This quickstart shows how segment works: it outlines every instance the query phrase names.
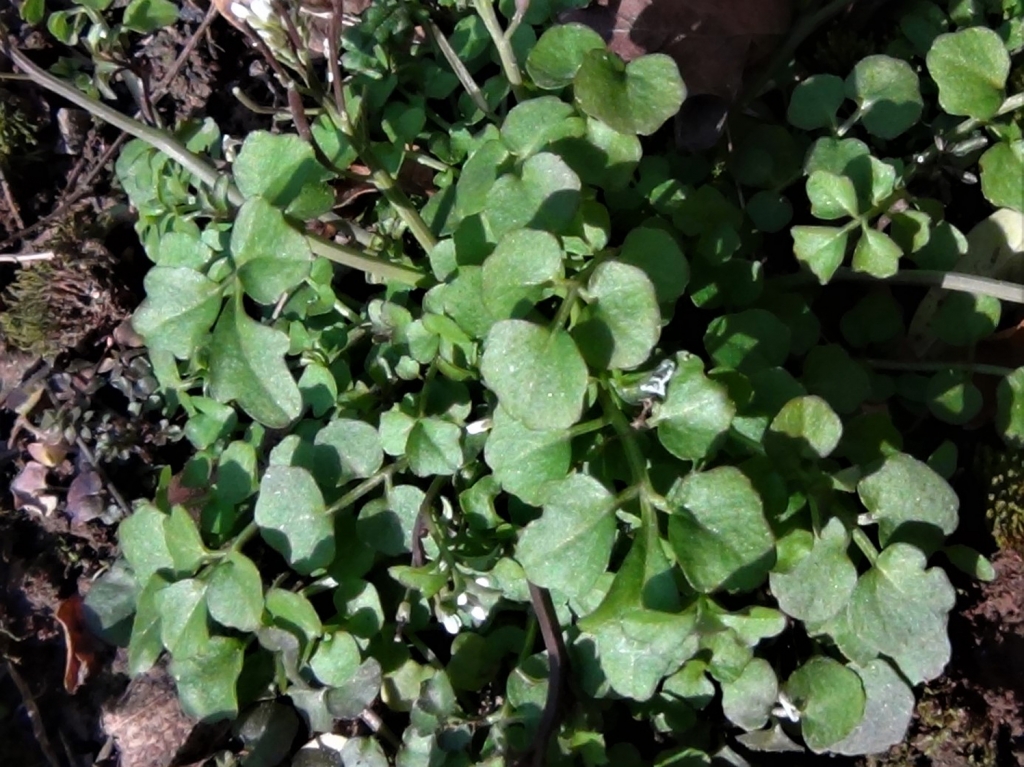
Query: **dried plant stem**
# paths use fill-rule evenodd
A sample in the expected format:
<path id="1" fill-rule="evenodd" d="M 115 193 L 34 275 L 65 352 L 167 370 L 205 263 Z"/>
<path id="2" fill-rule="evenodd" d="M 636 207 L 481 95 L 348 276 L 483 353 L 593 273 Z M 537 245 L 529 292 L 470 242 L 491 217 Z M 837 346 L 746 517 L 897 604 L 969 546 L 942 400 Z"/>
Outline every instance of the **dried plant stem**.
<path id="1" fill-rule="evenodd" d="M 46 252 L 19 254 L 8 254 L 0 255 L 0 263 L 13 263 L 22 264 L 40 261 L 48 261 L 53 259 L 55 255 L 51 250 Z"/>
<path id="2" fill-rule="evenodd" d="M 1012 303 L 1024 304 L 1024 285 L 965 273 L 924 270 L 904 270 L 886 278 L 879 278 L 841 266 L 831 280 L 862 281 L 880 281 L 892 284 L 905 284 L 939 288 L 947 290 L 990 296 Z M 783 288 L 794 287 L 815 282 L 817 278 L 809 272 L 802 272 L 770 280 L 773 286 Z"/>

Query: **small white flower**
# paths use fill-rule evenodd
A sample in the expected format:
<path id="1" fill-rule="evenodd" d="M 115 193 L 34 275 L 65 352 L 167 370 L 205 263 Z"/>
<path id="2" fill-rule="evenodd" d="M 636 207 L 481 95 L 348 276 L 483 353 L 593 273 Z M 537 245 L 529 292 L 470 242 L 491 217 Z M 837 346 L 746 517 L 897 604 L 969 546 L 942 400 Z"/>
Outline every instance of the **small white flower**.
<path id="1" fill-rule="evenodd" d="M 474 579 L 477 584 L 484 588 L 491 588 L 491 582 L 486 576 L 480 576 Z"/>
<path id="2" fill-rule="evenodd" d="M 460 606 L 460 607 L 464 607 L 469 601 L 469 596 L 464 592 L 458 595 L 456 599 L 456 604 Z"/>
<path id="3" fill-rule="evenodd" d="M 458 634 L 462 627 L 461 622 L 456 615 L 450 614 L 452 615 L 445 615 L 442 619 L 442 624 L 447 632 L 453 635 Z"/>
<path id="4" fill-rule="evenodd" d="M 475 605 L 469 612 L 470 616 L 478 623 L 485 621 L 488 616 L 487 610 L 482 605 Z"/>
<path id="5" fill-rule="evenodd" d="M 251 15 L 250 9 L 247 6 L 240 2 L 233 2 L 230 7 L 231 14 L 243 22 L 247 21 Z"/>
<path id="6" fill-rule="evenodd" d="M 797 708 L 788 698 L 784 692 L 780 692 L 778 698 L 779 705 L 772 710 L 772 714 L 777 717 L 787 719 L 794 722 L 800 721 L 800 712 Z"/>
<path id="7" fill-rule="evenodd" d="M 469 424 L 467 424 L 466 429 L 467 434 L 474 435 L 489 431 L 492 427 L 492 422 L 490 418 L 485 418 L 473 422 Z"/>
<path id="8" fill-rule="evenodd" d="M 271 18 L 273 14 L 273 8 L 267 0 L 250 0 L 250 9 L 261 21 L 268 22 Z"/>

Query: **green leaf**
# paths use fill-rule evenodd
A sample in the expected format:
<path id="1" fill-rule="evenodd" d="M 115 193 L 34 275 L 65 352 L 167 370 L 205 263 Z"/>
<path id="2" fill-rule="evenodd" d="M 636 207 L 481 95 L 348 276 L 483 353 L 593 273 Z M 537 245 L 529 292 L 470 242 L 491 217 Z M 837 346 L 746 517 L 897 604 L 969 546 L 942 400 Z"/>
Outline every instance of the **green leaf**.
<path id="1" fill-rule="evenodd" d="M 334 123 L 329 115 L 323 113 L 311 124 L 311 132 L 314 140 L 334 167 L 340 170 L 346 170 L 358 157 L 358 153 L 352 145 L 350 140 Z"/>
<path id="2" fill-rule="evenodd" d="M 914 684 L 933 679 L 940 675 L 949 658 L 950 646 L 947 634 L 947 615 L 955 603 L 955 593 L 945 573 L 939 568 L 926 569 L 926 556 L 919 548 L 905 543 L 894 543 L 883 550 L 870 570 L 861 576 L 851 598 L 848 613 L 849 625 L 859 641 L 876 653 L 893 659 L 910 682 Z M 909 496 L 913 489 L 904 491 Z"/>
<path id="3" fill-rule="evenodd" d="M 170 664 L 169 671 L 175 683 L 182 709 L 186 715 L 207 722 L 234 718 L 238 711 L 236 685 L 241 674 L 243 664 L 244 646 L 240 639 L 214 636 L 204 645 L 201 651 L 181 658 L 175 657 Z"/>
<path id="4" fill-rule="evenodd" d="M 805 359 L 801 382 L 810 393 L 820 396 L 839 414 L 853 413 L 870 394 L 870 378 L 861 364 L 852 359 L 844 348 L 838 343 L 814 347 Z"/>
<path id="5" fill-rule="evenodd" d="M 92 583 L 84 599 L 86 624 L 90 632 L 112 645 L 125 648 L 129 643 L 136 604 L 141 588 L 125 559 L 118 559 Z"/>
<path id="6" fill-rule="evenodd" d="M 314 417 L 320 417 L 326 414 L 336 403 L 338 399 L 337 380 L 328 368 L 316 363 L 310 363 L 305 368 L 298 382 L 299 387 L 303 400 L 303 407 L 309 409 Z"/>
<path id="7" fill-rule="evenodd" d="M 904 453 L 897 453 L 886 457 L 880 468 L 864 477 L 858 484 L 857 491 L 861 501 L 878 523 L 880 542 L 885 546 L 895 536 L 903 525 L 925 524 L 940 531 L 943 536 L 951 534 L 958 524 L 959 498 L 949 485 L 926 464 Z"/>
<path id="8" fill-rule="evenodd" d="M 953 346 L 971 346 L 990 335 L 996 330 L 1001 318 L 1001 301 L 992 296 L 956 291 L 945 296 L 932 322 L 932 330 L 940 340 Z"/>
<path id="9" fill-rule="evenodd" d="M 260 196 L 246 201 L 239 210 L 232 232 L 230 249 L 232 257 L 239 271 L 239 278 L 246 293 L 258 302 L 267 305 L 276 303 L 283 294 L 300 284 L 309 274 L 312 262 L 312 255 L 305 237 L 287 223 L 281 212 Z"/>
<path id="10" fill-rule="evenodd" d="M 313 642 L 324 630 L 316 610 L 304 595 L 280 588 L 273 587 L 267 590 L 265 597 L 265 608 L 271 624 L 284 629 L 299 638 L 304 646 Z"/>
<path id="11" fill-rule="evenodd" d="M 1024 176 L 1024 140 L 998 142 L 986 151 L 979 160 L 981 171 L 981 183 L 983 194 L 994 206 L 1009 208 L 1024 213 L 1024 183 L 1020 183 Z"/>
<path id="12" fill-rule="evenodd" d="M 472 152 L 464 164 L 456 186 L 455 215 L 460 220 L 481 212 L 486 208 L 488 194 L 497 179 L 507 169 L 511 155 L 505 144 L 496 138 L 483 143 Z"/>
<path id="13" fill-rule="evenodd" d="M 887 235 L 867 225 L 862 225 L 860 238 L 856 244 L 851 264 L 855 271 L 866 273 L 880 279 L 884 279 L 893 276 L 898 270 L 898 263 L 903 250 Z"/>
<path id="14" fill-rule="evenodd" d="M 241 408 L 255 420 L 271 428 L 284 428 L 301 414 L 302 406 L 301 394 L 284 360 L 289 344 L 287 334 L 262 325 L 245 315 L 239 297 L 229 301 L 215 327 L 209 349 L 210 361 L 209 385 L 213 396 L 223 403 L 234 399 Z"/>
<path id="15" fill-rule="evenodd" d="M 580 204 L 580 179 L 559 156 L 543 151 L 527 158 L 519 173 L 507 173 L 498 178 L 487 193 L 485 216 L 494 236 L 500 238 L 509 231 L 523 227 L 535 228 L 559 233 L 572 223 Z"/>
<path id="16" fill-rule="evenodd" d="M 573 136 L 583 136 L 585 129 L 585 122 L 577 114 L 573 107 L 555 96 L 543 96 L 519 103 L 506 116 L 501 129 L 501 137 L 510 150 L 521 158 L 526 158 L 534 154 L 543 147 L 561 139 Z"/>
<path id="17" fill-rule="evenodd" d="M 654 133 L 669 119 L 678 112 L 686 96 L 686 90 L 675 63 L 669 56 L 662 54 L 645 55 L 626 63 L 616 54 L 603 48 L 586 52 L 573 81 L 575 98 L 583 112 L 602 121 L 621 133 L 647 135 Z"/>
<path id="18" fill-rule="evenodd" d="M 731 155 L 729 166 L 737 182 L 743 185 L 764 189 L 778 189 L 789 185 L 795 175 L 799 173 L 804 157 L 803 148 L 785 126 L 756 122 L 745 134 L 740 133 L 738 143 Z"/>
<path id="19" fill-rule="evenodd" d="M 1024 446 L 1024 366 L 1012 372 L 1000 381 L 997 390 L 997 407 L 995 419 L 995 423 L 1000 435 L 1007 444 L 1013 446 Z"/>
<path id="20" fill-rule="evenodd" d="M 926 62 L 929 73 L 938 85 L 940 106 L 948 114 L 971 117 L 980 120 L 988 120 L 996 115 L 1004 99 L 1004 91 L 1011 64 L 1009 55 L 1001 38 L 994 30 L 982 27 L 973 27 L 937 36 L 927 54 Z"/>
<path id="21" fill-rule="evenodd" d="M 542 505 L 546 497 L 546 485 L 551 481 L 565 478 L 569 470 L 571 459 L 571 443 L 567 430 L 553 430 L 549 431 L 531 430 L 507 413 L 503 407 L 497 407 L 492 415 L 493 425 L 485 444 L 484 458 L 503 490 L 534 506 Z"/>
<path id="22" fill-rule="evenodd" d="M 829 746 L 829 753 L 850 755 L 879 754 L 904 741 L 914 710 L 915 700 L 913 692 L 903 679 L 886 661 L 879 659 L 862 666 L 849 666 L 860 677 L 866 696 L 863 718 L 853 731 L 840 741 Z"/>
<path id="23" fill-rule="evenodd" d="M 860 677 L 852 670 L 829 658 L 822 656 L 814 656 L 792 674 L 786 682 L 785 689 L 788 696 L 801 712 L 801 731 L 807 746 L 813 751 L 821 753 L 848 736 L 863 718 L 866 696 Z"/>
<path id="24" fill-rule="evenodd" d="M 132 0 L 125 9 L 122 23 L 125 28 L 147 35 L 163 27 L 170 26 L 178 19 L 178 6 L 169 0 Z"/>
<path id="25" fill-rule="evenodd" d="M 209 553 L 203 544 L 198 528 L 188 511 L 182 506 L 174 506 L 170 514 L 163 519 L 164 539 L 177 573 L 192 574 L 205 560 Z"/>
<path id="26" fill-rule="evenodd" d="M 482 276 L 483 299 L 491 316 L 501 319 L 523 317 L 550 291 L 552 283 L 564 277 L 563 260 L 564 254 L 557 238 L 549 232 L 519 229 L 508 232 L 498 243 L 494 251 L 484 262 Z"/>
<path id="27" fill-rule="evenodd" d="M 30 25 L 37 25 L 45 17 L 46 11 L 46 5 L 45 0 L 25 0 L 19 8 L 19 13 L 23 21 Z"/>
<path id="28" fill-rule="evenodd" d="M 588 380 L 587 368 L 572 338 L 560 329 L 549 330 L 522 320 L 507 320 L 496 323 L 488 333 L 481 365 L 484 382 L 498 397 L 500 403 L 510 414 L 530 429 L 551 430 L 567 429 L 580 419 Z"/>
<path id="29" fill-rule="evenodd" d="M 806 189 L 811 205 L 812 214 L 819 219 L 828 220 L 858 216 L 859 209 L 856 190 L 852 181 L 847 177 L 833 174 L 827 171 L 813 171 L 807 180 Z"/>
<path id="30" fill-rule="evenodd" d="M 585 359 L 596 369 L 631 369 L 643 364 L 660 337 L 661 317 L 653 284 L 640 268 L 613 260 L 600 262 L 587 283 L 586 297 L 588 304 L 573 332 L 573 337 Z"/>
<path id="31" fill-rule="evenodd" d="M 943 548 L 943 552 L 954 566 L 975 579 L 987 582 L 993 581 L 997 576 L 995 569 L 989 559 L 971 547 L 960 544 L 954 544 Z"/>
<path id="32" fill-rule="evenodd" d="M 723 385 L 708 378 L 703 371 L 703 362 L 694 355 L 681 361 L 669 384 L 664 401 L 655 406 L 649 423 L 657 428 L 658 439 L 669 452 L 681 460 L 698 461 L 711 457 L 725 436 L 737 410 Z"/>
<path id="33" fill-rule="evenodd" d="M 201 652 L 210 639 L 207 623 L 207 609 L 205 603 L 205 595 L 207 584 L 195 578 L 188 578 L 170 584 L 154 595 L 154 602 L 161 617 L 160 630 L 162 644 L 171 654 L 185 657 L 197 652 Z"/>
<path id="34" fill-rule="evenodd" d="M 118 529 L 118 540 L 123 554 L 132 568 L 140 584 L 147 584 L 155 573 L 162 570 L 173 571 L 174 561 L 167 546 L 164 525 L 167 515 L 148 502 L 137 508 L 132 514 L 121 522 Z"/>
<path id="35" fill-rule="evenodd" d="M 410 468 L 415 475 L 423 477 L 436 475 L 447 476 L 454 474 L 464 462 L 460 440 L 462 431 L 458 425 L 438 418 L 424 418 L 417 421 L 409 432 L 406 447 L 406 451 Z"/>
<path id="36" fill-rule="evenodd" d="M 696 617 L 694 609 L 682 614 L 661 610 L 679 610 L 679 595 L 673 580 L 672 569 L 662 549 L 657 530 L 643 530 L 634 540 L 607 593 L 597 608 L 579 621 L 580 630 L 593 637 L 600 665 L 599 671 L 613 689 L 621 695 L 641 701 L 653 696 L 660 681 L 698 651 L 698 637 L 693 633 Z M 583 643 L 590 644 L 590 640 L 584 636 Z M 600 686 L 605 680 L 596 680 Z"/>
<path id="37" fill-rule="evenodd" d="M 157 266 L 147 272 L 144 282 L 146 297 L 133 316 L 131 325 L 141 335 L 151 349 L 169 351 L 181 360 L 191 358 L 221 311 L 223 286 L 195 270 L 181 267 L 165 267 Z"/>
<path id="38" fill-rule="evenodd" d="M 383 450 L 378 432 L 369 424 L 359 420 L 339 418 L 333 420 L 317 432 L 314 442 L 314 475 L 321 486 L 333 488 L 344 485 L 355 479 L 369 478 L 379 470 L 383 462 Z"/>
<path id="39" fill-rule="evenodd" d="M 287 214 L 300 219 L 314 218 L 330 210 L 335 197 L 325 182 L 328 173 L 317 162 L 311 145 L 294 133 L 272 134 L 266 131 L 253 131 L 248 134 L 232 166 L 233 175 L 240 192 L 247 198 L 259 196 L 275 207 L 284 209 Z"/>
<path id="40" fill-rule="evenodd" d="M 929 380 L 925 392 L 929 409 L 938 419 L 954 425 L 965 425 L 977 416 L 983 406 L 983 397 L 980 390 L 972 381 L 972 374 L 968 371 L 954 370 L 938 371 Z"/>
<path id="41" fill-rule="evenodd" d="M 770 429 L 773 434 L 783 438 L 778 442 L 789 450 L 795 449 L 809 458 L 823 458 L 829 455 L 838 445 L 842 435 L 842 421 L 826 401 L 817 396 L 810 395 L 793 398 L 785 404 L 771 422 Z"/>
<path id="42" fill-rule="evenodd" d="M 795 619 L 806 622 L 828 620 L 846 606 L 857 582 L 856 567 L 846 553 L 851 539 L 839 518 L 832 518 L 816 539 L 809 531 L 797 529 L 778 541 L 779 561 L 770 576 L 770 587 L 782 610 Z"/>
<path id="43" fill-rule="evenodd" d="M 157 604 L 157 595 L 169 585 L 169 581 L 159 575 L 153 575 L 147 579 L 137 598 L 131 636 L 128 647 L 128 668 L 130 675 L 135 676 L 151 669 L 164 649 L 162 639 L 161 612 Z"/>
<path id="44" fill-rule="evenodd" d="M 621 190 L 627 187 L 632 179 L 634 171 L 643 154 L 639 139 L 635 135 L 618 132 L 598 119 L 587 117 L 585 135 L 581 137 L 572 137 L 558 142 L 553 148 L 573 169 L 584 183 L 610 190 Z"/>
<path id="45" fill-rule="evenodd" d="M 731 682 L 722 684 L 722 699 L 723 713 L 735 725 L 747 731 L 759 729 L 766 724 L 778 697 L 778 681 L 770 663 L 760 658 L 754 658 L 746 666 L 738 678 Z"/>
<path id="46" fill-rule="evenodd" d="M 863 59 L 857 64 L 845 83 L 847 96 L 856 102 L 861 113 L 861 121 L 868 132 L 880 138 L 891 139 L 901 135 L 919 120 L 923 107 L 923 101 L 920 93 L 918 76 L 907 62 L 885 55 L 872 55 Z"/>
<path id="47" fill-rule="evenodd" d="M 671 494 L 669 501 L 672 507 L 668 529 L 670 542 L 688 582 L 698 591 L 708 593 L 716 590 L 743 591 L 754 589 L 763 582 L 775 560 L 774 537 L 763 515 L 761 499 L 745 475 L 735 467 L 726 466 L 688 475 Z"/>
<path id="48" fill-rule="evenodd" d="M 209 577 L 206 595 L 206 603 L 210 616 L 221 625 L 247 632 L 253 632 L 260 626 L 263 609 L 263 587 L 259 570 L 251 560 L 238 552 L 231 551 L 214 567 Z"/>
<path id="49" fill-rule="evenodd" d="M 800 225 L 792 227 L 791 233 L 794 243 L 794 253 L 798 261 L 806 265 L 822 284 L 828 283 L 844 260 L 848 238 L 848 231 L 844 228 Z"/>
<path id="50" fill-rule="evenodd" d="M 607 567 L 615 537 L 616 528 L 613 497 L 603 485 L 588 475 L 574 474 L 548 487 L 541 517 L 527 525 L 520 535 L 515 555 L 525 571 L 528 579 L 536 585 L 561 591 L 571 596 L 584 596 Z"/>
<path id="51" fill-rule="evenodd" d="M 324 636 L 319 643 L 310 660 L 310 667 L 320 682 L 330 687 L 340 687 L 353 677 L 361 665 L 361 655 L 355 639 L 346 631 L 335 631 Z"/>
<path id="52" fill-rule="evenodd" d="M 689 279 L 689 265 L 678 243 L 671 233 L 660 227 L 640 226 L 630 231 L 623 243 L 618 255 L 618 261 L 638 267 L 646 273 L 654 287 L 658 305 L 664 305 L 675 302 L 684 292 Z"/>
<path id="53" fill-rule="evenodd" d="M 891 340 L 903 331 L 902 309 L 888 290 L 880 290 L 869 293 L 859 300 L 857 304 L 843 316 L 840 325 L 844 338 L 854 347 L 861 348 L 876 344 L 881 344 Z"/>
<path id="54" fill-rule="evenodd" d="M 717 317 L 710 323 L 704 337 L 704 345 L 717 365 L 748 373 L 764 368 L 781 366 L 789 355 L 791 335 L 789 328 L 771 313 L 762 309 L 751 309 L 741 312 Z"/>
<path id="55" fill-rule="evenodd" d="M 528 75 L 538 87 L 547 90 L 559 90 L 572 82 L 588 51 L 605 49 L 604 39 L 589 27 L 578 23 L 571 23 L 548 28 L 541 36 L 527 58 L 525 65 Z"/>
<path id="56" fill-rule="evenodd" d="M 792 94 L 787 113 L 788 122 L 796 127 L 805 130 L 830 127 L 836 124 L 836 114 L 845 99 L 844 86 L 842 79 L 834 75 L 813 75 L 797 85 Z"/>
<path id="57" fill-rule="evenodd" d="M 760 190 L 747 201 L 746 212 L 757 230 L 767 233 L 775 233 L 785 228 L 792 218 L 793 208 L 788 198 L 773 190 Z"/>
<path id="58" fill-rule="evenodd" d="M 285 466 L 271 466 L 263 476 L 255 509 L 255 520 L 268 544 L 284 556 L 299 573 L 308 574 L 331 563 L 335 553 L 333 517 L 327 513 L 322 496 L 311 474 L 303 468 Z"/>

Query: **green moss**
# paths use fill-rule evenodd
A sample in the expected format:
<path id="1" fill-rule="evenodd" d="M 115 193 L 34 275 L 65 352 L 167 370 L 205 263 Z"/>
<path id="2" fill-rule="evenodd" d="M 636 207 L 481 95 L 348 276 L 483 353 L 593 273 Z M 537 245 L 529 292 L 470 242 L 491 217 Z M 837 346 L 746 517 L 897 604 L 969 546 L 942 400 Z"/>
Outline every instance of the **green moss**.
<path id="1" fill-rule="evenodd" d="M 17 100 L 4 89 L 0 89 L 0 167 L 6 167 L 12 157 L 19 155 L 27 148 L 36 144 L 35 132 L 36 128 L 28 116 L 21 108 Z"/>
<path id="2" fill-rule="evenodd" d="M 1024 555 L 1024 451 L 984 448 L 978 452 L 977 471 L 987 488 L 986 514 L 993 537 L 1000 549 L 1015 551 Z"/>
<path id="3" fill-rule="evenodd" d="M 31 262 L 20 268 L 14 281 L 7 288 L 2 297 L 4 311 L 0 316 L 0 339 L 7 346 L 51 359 L 66 350 L 74 348 L 91 336 L 112 328 L 125 314 L 113 276 L 113 262 L 108 252 L 98 243 L 89 240 L 72 248 L 58 240 L 49 244 L 56 256 L 50 261 Z"/>

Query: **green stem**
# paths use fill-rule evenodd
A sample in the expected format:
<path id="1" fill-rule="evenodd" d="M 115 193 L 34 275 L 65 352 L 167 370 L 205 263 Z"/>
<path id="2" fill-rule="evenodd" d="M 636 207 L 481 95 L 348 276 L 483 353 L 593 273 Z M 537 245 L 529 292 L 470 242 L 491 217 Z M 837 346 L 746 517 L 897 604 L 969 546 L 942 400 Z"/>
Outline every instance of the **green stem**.
<path id="1" fill-rule="evenodd" d="M 572 282 L 554 318 L 551 322 L 549 328 L 551 330 L 562 329 L 568 319 L 575 304 L 579 290 L 579 286 L 577 282 Z"/>
<path id="2" fill-rule="evenodd" d="M 647 525 L 653 518 L 649 503 L 649 498 L 653 491 L 647 472 L 645 459 L 641 452 L 634 433 L 627 420 L 606 389 L 602 387 L 599 393 L 599 399 L 606 418 L 610 422 L 623 444 L 631 474 L 634 483 L 639 489 L 643 522 Z"/>
<path id="3" fill-rule="evenodd" d="M 862 529 L 855 526 L 851 532 L 852 538 L 858 547 L 873 566 L 878 558 L 878 551 Z"/>
<path id="4" fill-rule="evenodd" d="M 1011 368 L 1002 366 L 965 362 L 917 361 L 907 361 L 872 359 L 865 359 L 864 362 L 872 367 L 883 370 L 926 373 L 933 372 L 941 372 L 950 370 L 966 372 L 974 374 L 1004 377 L 1016 372 Z"/>
<path id="5" fill-rule="evenodd" d="M 880 278 L 844 267 L 840 267 L 831 280 L 868 281 L 883 281 L 892 284 L 910 284 L 995 297 L 1008 302 L 1024 304 L 1024 285 L 969 274 L 931 270 L 905 270 L 886 278 Z M 815 282 L 817 278 L 808 271 L 772 279 L 770 282 L 773 287 L 784 289 Z"/>
<path id="6" fill-rule="evenodd" d="M 333 514 L 339 512 L 347 508 L 369 493 L 394 474 L 406 468 L 406 459 L 400 458 L 388 466 L 380 470 L 370 477 L 364 480 L 334 503 L 327 508 L 327 514 Z"/>
<path id="7" fill-rule="evenodd" d="M 393 263 L 353 248 L 329 241 L 313 235 L 307 235 L 307 240 L 313 254 L 350 267 L 357 270 L 416 287 L 427 287 L 435 283 L 432 277 L 413 267 Z"/>
<path id="8" fill-rule="evenodd" d="M 514 95 L 518 101 L 523 101 L 526 96 L 521 74 L 515 55 L 509 40 L 502 29 L 494 11 L 492 0 L 473 0 L 473 6 L 481 18 L 496 47 L 504 73 L 510 84 Z"/>
<path id="9" fill-rule="evenodd" d="M 211 188 L 215 187 L 222 174 L 167 133 L 146 125 L 123 114 L 105 104 L 86 95 L 72 85 L 61 80 L 36 65 L 8 42 L 5 29 L 0 25 L 0 44 L 4 53 L 35 82 L 121 130 L 141 140 L 175 160 L 203 183 Z M 232 182 L 227 189 L 228 200 L 238 207 L 244 202 L 244 197 Z"/>
<path id="10" fill-rule="evenodd" d="M 347 111 L 340 110 L 333 105 L 328 105 L 328 110 L 335 124 L 352 144 L 360 158 L 370 170 L 373 183 L 398 214 L 400 218 L 426 253 L 430 253 L 437 243 L 436 239 L 411 202 L 377 158 L 368 141 L 363 140 Z"/>
<path id="11" fill-rule="evenodd" d="M 249 540 L 257 534 L 258 530 L 258 525 L 252 520 L 231 542 L 226 548 L 226 552 L 239 552 Z"/>
<path id="12" fill-rule="evenodd" d="M 607 426 L 610 422 L 608 418 L 604 417 L 600 417 L 588 421 L 579 423 L 569 429 L 567 436 L 569 440 L 601 429 Z"/>
<path id="13" fill-rule="evenodd" d="M 947 144 L 962 136 L 966 135 L 983 125 L 983 121 L 973 118 L 968 118 L 960 123 L 943 138 Z M 934 144 L 925 151 L 915 156 L 914 160 L 915 164 L 909 168 L 905 178 L 909 178 L 917 169 L 931 161 L 940 151 L 939 147 Z M 1024 91 L 1007 98 L 997 111 L 995 117 L 1004 115 L 1024 107 Z"/>
<path id="14" fill-rule="evenodd" d="M 487 103 L 485 97 L 469 71 L 459 58 L 447 39 L 432 20 L 427 22 L 426 29 L 429 34 L 456 75 L 465 90 L 478 109 L 493 122 L 497 122 L 497 118 Z"/>

